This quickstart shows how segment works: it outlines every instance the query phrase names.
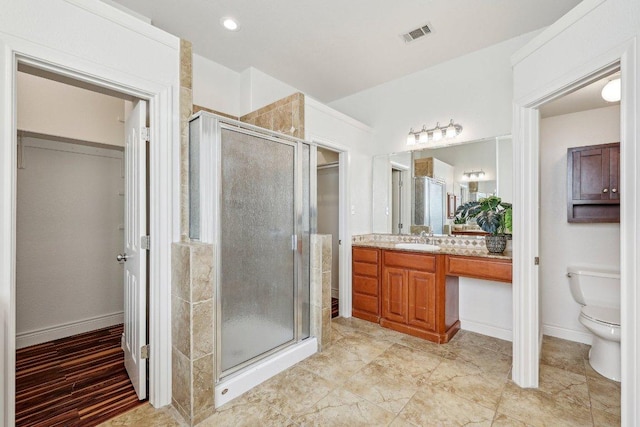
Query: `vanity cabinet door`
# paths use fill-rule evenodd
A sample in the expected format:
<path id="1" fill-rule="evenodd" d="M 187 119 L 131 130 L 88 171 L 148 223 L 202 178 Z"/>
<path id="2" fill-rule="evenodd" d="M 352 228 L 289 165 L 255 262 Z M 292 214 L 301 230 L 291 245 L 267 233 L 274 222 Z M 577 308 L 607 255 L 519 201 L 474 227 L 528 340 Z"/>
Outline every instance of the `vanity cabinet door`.
<path id="1" fill-rule="evenodd" d="M 408 303 L 407 324 L 427 330 L 436 331 L 436 274 L 416 271 L 408 271 Z"/>
<path id="2" fill-rule="evenodd" d="M 408 287 L 408 273 L 405 269 L 389 267 L 383 268 L 382 293 L 382 317 L 389 320 L 402 323 L 407 323 L 407 309 Z"/>

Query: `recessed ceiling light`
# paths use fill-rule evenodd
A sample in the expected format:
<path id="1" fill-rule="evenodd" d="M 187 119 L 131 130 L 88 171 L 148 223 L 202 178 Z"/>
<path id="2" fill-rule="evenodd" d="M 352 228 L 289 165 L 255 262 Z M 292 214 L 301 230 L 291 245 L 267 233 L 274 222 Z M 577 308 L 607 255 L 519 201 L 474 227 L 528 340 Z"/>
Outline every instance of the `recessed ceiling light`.
<path id="1" fill-rule="evenodd" d="M 221 19 L 221 23 L 227 30 L 234 31 L 238 31 L 239 29 L 239 25 L 234 19 L 229 17 L 226 17 Z"/>

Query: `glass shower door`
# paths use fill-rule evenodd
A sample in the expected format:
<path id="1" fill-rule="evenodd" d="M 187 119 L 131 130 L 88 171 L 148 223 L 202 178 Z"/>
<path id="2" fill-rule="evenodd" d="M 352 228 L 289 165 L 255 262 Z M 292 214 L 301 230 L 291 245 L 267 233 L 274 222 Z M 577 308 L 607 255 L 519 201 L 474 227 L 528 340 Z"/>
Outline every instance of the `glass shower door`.
<path id="1" fill-rule="evenodd" d="M 240 369 L 256 358 L 295 340 L 296 262 L 295 254 L 296 216 L 295 194 L 296 184 L 296 146 L 290 143 L 223 128 L 221 132 L 220 219 L 220 245 L 219 306 L 221 365 L 222 376 Z"/>

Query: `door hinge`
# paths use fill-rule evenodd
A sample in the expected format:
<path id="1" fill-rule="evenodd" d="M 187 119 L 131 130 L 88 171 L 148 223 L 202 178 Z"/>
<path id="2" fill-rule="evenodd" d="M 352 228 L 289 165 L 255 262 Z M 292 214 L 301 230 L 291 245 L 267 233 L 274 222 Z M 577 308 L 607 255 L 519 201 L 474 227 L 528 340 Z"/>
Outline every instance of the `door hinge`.
<path id="1" fill-rule="evenodd" d="M 140 350 L 140 358 L 143 359 L 149 359 L 149 344 L 142 346 Z"/>
<path id="2" fill-rule="evenodd" d="M 534 260 L 534 265 L 538 265 L 540 264 L 540 260 L 539 257 L 535 257 Z"/>
<path id="3" fill-rule="evenodd" d="M 296 234 L 292 235 L 292 250 L 295 251 L 297 250 L 297 246 L 298 238 Z"/>
<path id="4" fill-rule="evenodd" d="M 140 242 L 141 249 L 146 250 L 150 250 L 150 236 L 148 235 L 144 236 L 141 236 L 141 244 Z"/>
<path id="5" fill-rule="evenodd" d="M 148 127 L 142 127 L 140 130 L 140 136 L 141 140 L 149 142 L 150 140 L 150 128 Z"/>

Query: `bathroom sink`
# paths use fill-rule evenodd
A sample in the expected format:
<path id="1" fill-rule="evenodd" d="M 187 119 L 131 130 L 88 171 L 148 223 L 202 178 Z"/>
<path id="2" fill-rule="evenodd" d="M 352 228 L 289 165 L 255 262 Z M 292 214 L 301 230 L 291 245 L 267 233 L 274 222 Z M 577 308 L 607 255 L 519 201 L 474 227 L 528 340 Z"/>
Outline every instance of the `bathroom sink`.
<path id="1" fill-rule="evenodd" d="M 412 250 L 429 251 L 436 251 L 440 249 L 440 247 L 436 245 L 427 244 L 421 243 L 397 243 L 399 244 L 395 244 L 395 248 L 400 249 Z"/>

